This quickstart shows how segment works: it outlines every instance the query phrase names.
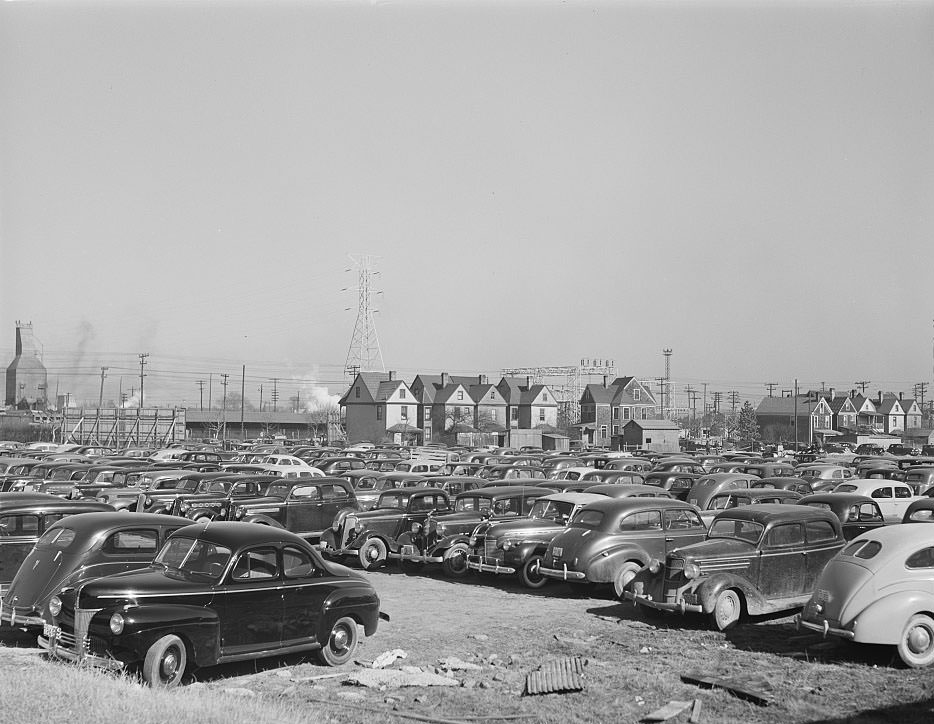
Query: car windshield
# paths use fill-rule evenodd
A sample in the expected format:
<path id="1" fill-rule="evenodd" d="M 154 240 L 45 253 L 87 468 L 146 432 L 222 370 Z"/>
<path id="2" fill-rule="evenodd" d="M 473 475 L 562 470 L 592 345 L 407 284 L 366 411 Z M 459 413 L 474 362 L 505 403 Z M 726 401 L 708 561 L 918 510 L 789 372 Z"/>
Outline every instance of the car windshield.
<path id="1" fill-rule="evenodd" d="M 37 542 L 36 549 L 47 549 L 64 550 L 68 548 L 75 538 L 75 531 L 69 528 L 61 527 L 49 529 Z"/>
<path id="2" fill-rule="evenodd" d="M 730 538 L 755 543 L 759 540 L 764 529 L 763 525 L 757 522 L 745 520 L 739 520 L 728 518 L 718 518 L 713 521 L 708 532 L 708 538 Z"/>
<path id="3" fill-rule="evenodd" d="M 539 499 L 533 505 L 529 515 L 530 518 L 536 519 L 567 520 L 574 507 L 572 503 L 564 501 L 544 500 Z"/>
<path id="4" fill-rule="evenodd" d="M 484 512 L 490 510 L 491 506 L 491 501 L 489 498 L 476 496 L 466 496 L 457 498 L 455 505 L 455 511 L 462 512 Z"/>
<path id="5" fill-rule="evenodd" d="M 411 494 L 399 492 L 389 492 L 381 495 L 378 502 L 377 508 L 392 508 L 404 510 L 408 507 L 408 502 Z"/>
<path id="6" fill-rule="evenodd" d="M 360 491 L 367 490 L 377 490 L 377 479 L 373 478 L 360 478 L 357 482 L 355 489 Z"/>
<path id="7" fill-rule="evenodd" d="M 290 484 L 271 484 L 266 491 L 266 495 L 270 497 L 275 497 L 284 499 L 287 498 L 293 486 Z"/>
<path id="8" fill-rule="evenodd" d="M 168 570 L 180 572 L 187 575 L 201 577 L 217 581 L 222 575 L 231 556 L 231 552 L 228 548 L 205 541 L 183 537 L 175 537 L 168 540 L 154 560 L 154 564 L 160 564 Z"/>
<path id="9" fill-rule="evenodd" d="M 233 484 L 232 482 L 226 482 L 218 481 L 210 484 L 206 492 L 213 493 L 222 494 L 226 494 L 231 488 Z"/>
<path id="10" fill-rule="evenodd" d="M 583 509 L 572 519 L 571 524 L 574 527 L 594 529 L 598 528 L 603 521 L 604 515 L 603 511 L 593 510 L 589 510 Z"/>

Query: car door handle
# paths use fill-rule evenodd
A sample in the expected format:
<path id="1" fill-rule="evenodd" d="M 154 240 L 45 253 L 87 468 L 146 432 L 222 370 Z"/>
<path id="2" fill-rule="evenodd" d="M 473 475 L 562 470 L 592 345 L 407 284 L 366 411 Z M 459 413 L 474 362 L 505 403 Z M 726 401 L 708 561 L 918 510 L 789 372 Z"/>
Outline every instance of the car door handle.
<path id="1" fill-rule="evenodd" d="M 665 539 L 666 542 L 673 542 L 675 538 L 667 537 Z"/>

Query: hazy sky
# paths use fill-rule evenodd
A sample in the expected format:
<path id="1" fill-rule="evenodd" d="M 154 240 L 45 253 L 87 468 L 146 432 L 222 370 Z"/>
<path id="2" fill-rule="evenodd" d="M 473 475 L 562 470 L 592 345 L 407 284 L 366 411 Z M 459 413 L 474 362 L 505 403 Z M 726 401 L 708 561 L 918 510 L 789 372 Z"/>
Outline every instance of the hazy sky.
<path id="1" fill-rule="evenodd" d="M 96 398 L 101 364 L 111 366 L 107 386 L 131 386 L 139 352 L 150 352 L 147 389 L 164 398 L 199 400 L 195 380 L 225 372 L 237 378 L 246 363 L 248 398 L 267 377 L 298 378 L 340 388 L 357 308 L 350 254 L 372 254 L 379 273 L 376 322 L 386 366 L 409 378 L 418 371 L 496 374 L 501 367 L 574 364 L 583 356 L 614 358 L 620 373 L 650 378 L 664 374 L 663 348 L 671 348 L 676 388 L 700 382 L 759 398 L 765 383 L 850 386 L 869 379 L 872 389 L 905 389 L 932 376 L 934 242 L 934 2 L 389 2 L 2 3 L 0 18 L 0 364 L 12 360 L 15 320 L 33 321 L 53 384 Z"/>

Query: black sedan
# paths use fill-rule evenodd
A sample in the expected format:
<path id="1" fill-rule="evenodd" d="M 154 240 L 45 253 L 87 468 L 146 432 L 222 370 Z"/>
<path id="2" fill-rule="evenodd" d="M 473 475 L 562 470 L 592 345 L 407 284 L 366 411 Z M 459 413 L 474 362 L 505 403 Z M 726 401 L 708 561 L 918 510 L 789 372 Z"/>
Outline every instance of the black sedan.
<path id="1" fill-rule="evenodd" d="M 321 558 L 320 554 L 299 536 L 274 527 L 223 522 L 185 526 L 171 536 L 148 568 L 96 579 L 65 590 L 51 599 L 39 644 L 54 656 L 115 670 L 140 666 L 144 681 L 154 686 L 171 687 L 180 683 L 187 669 L 316 649 L 326 665 L 340 665 L 352 660 L 358 642 L 360 625 L 367 636 L 376 633 L 380 613 L 377 593 L 363 575 Z"/>

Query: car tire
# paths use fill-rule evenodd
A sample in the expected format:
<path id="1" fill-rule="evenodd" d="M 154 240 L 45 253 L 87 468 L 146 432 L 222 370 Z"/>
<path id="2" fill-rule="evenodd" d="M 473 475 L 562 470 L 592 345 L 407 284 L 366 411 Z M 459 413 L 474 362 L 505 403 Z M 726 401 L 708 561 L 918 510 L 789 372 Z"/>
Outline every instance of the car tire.
<path id="1" fill-rule="evenodd" d="M 352 659 L 359 641 L 359 635 L 356 621 L 350 617 L 343 617 L 334 622 L 326 640 L 319 651 L 319 657 L 324 664 L 330 666 L 338 666 L 346 663 Z"/>
<path id="2" fill-rule="evenodd" d="M 532 589 L 539 589 L 543 587 L 547 584 L 549 579 L 541 574 L 539 570 L 541 566 L 542 559 L 542 555 L 533 555 L 524 563 L 519 572 L 519 577 L 522 584 L 526 587 Z"/>
<path id="3" fill-rule="evenodd" d="M 386 543 L 381 538 L 369 538 L 359 547 L 358 555 L 361 566 L 368 571 L 373 571 L 383 566 L 387 560 L 388 550 Z"/>
<path id="4" fill-rule="evenodd" d="M 626 561 L 620 568 L 614 578 L 614 589 L 618 599 L 623 600 L 623 593 L 626 587 L 642 569 L 642 566 L 632 561 Z"/>
<path id="5" fill-rule="evenodd" d="M 908 620 L 903 630 L 897 646 L 898 655 L 904 664 L 911 668 L 921 668 L 926 667 L 934 663 L 934 619 L 925 614 L 916 614 Z"/>
<path id="6" fill-rule="evenodd" d="M 715 601 L 713 609 L 709 615 L 711 623 L 720 631 L 725 631 L 734 627 L 738 622 L 742 613 L 742 600 L 739 594 L 733 589 L 727 589 L 719 593 Z"/>
<path id="7" fill-rule="evenodd" d="M 155 688 L 173 688 L 180 683 L 184 675 L 187 664 L 187 651 L 184 643 L 177 635 L 166 635 L 159 639 L 147 650 L 142 669 L 142 675 L 145 682 Z"/>
<path id="8" fill-rule="evenodd" d="M 466 543 L 456 543 L 446 550 L 443 555 L 442 566 L 442 571 L 447 577 L 454 578 L 463 578 L 469 573 L 469 569 L 467 565 L 468 547 Z"/>

